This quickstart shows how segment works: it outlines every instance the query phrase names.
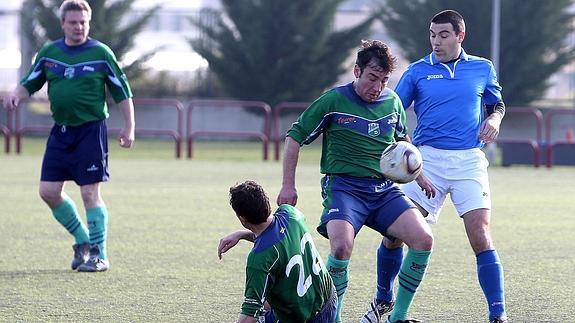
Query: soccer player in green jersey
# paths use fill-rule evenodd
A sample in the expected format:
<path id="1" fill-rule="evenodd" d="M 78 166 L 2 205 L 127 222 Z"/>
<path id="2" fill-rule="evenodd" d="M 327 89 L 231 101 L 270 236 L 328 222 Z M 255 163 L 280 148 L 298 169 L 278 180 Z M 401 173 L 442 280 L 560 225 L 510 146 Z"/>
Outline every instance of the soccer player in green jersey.
<path id="1" fill-rule="evenodd" d="M 135 138 L 134 110 L 131 91 L 126 78 L 119 66 L 113 53 L 106 45 L 88 37 L 92 9 L 85 0 L 65 0 L 60 7 L 60 17 L 64 38 L 49 43 L 40 50 L 30 71 L 15 89 L 3 99 L 3 106 L 8 109 L 15 109 L 22 99 L 27 98 L 48 82 L 48 93 L 54 125 L 48 139 L 42 165 L 39 194 L 50 208 L 55 218 L 75 239 L 72 269 L 84 272 L 102 272 L 110 267 L 106 248 L 108 212 L 100 193 L 100 183 L 109 180 L 108 163 L 107 129 L 105 119 L 109 116 L 106 101 L 106 88 L 122 110 L 125 124 L 119 135 L 119 145 L 124 148 L 131 148 Z M 75 204 L 63 190 L 67 180 L 73 180 L 79 186 L 87 218 L 87 226 L 81 221 Z"/>
<path id="2" fill-rule="evenodd" d="M 298 198 L 295 182 L 295 175 L 300 147 L 311 142 L 322 133 L 323 137 L 320 171 L 325 175 L 321 182 L 324 208 L 318 229 L 319 233 L 328 238 L 330 243 L 330 253 L 326 263 L 338 293 L 338 313 L 337 322 L 341 322 L 341 310 L 344 296 L 348 283 L 348 267 L 354 244 L 355 237 L 364 225 L 387 237 L 401 239 L 409 248 L 399 272 L 399 289 L 395 301 L 383 304 L 372 302 L 374 317 L 362 318 L 368 322 L 377 322 L 385 320 L 392 322 L 416 322 L 406 316 L 417 288 L 424 277 L 433 243 L 431 230 L 414 204 L 403 194 L 398 185 L 383 177 L 379 166 L 380 156 L 386 147 L 396 141 L 406 139 L 405 112 L 397 95 L 386 85 L 396 62 L 387 45 L 379 41 L 363 41 L 358 53 L 354 69 L 355 81 L 337 87 L 325 93 L 311 104 L 299 117 L 287 133 L 283 165 L 283 183 L 276 203 L 295 205 Z M 382 253 L 377 252 L 377 276 L 391 275 L 388 268 L 382 265 L 384 261 Z M 398 249 L 400 263 L 403 255 Z"/>
<path id="3" fill-rule="evenodd" d="M 240 222 L 247 229 L 234 232 L 221 239 L 218 248 L 219 258 L 242 239 L 254 242 L 254 246 L 247 258 L 245 296 L 238 323 L 268 322 L 288 322 L 333 323 L 336 315 L 337 297 L 332 281 L 319 254 L 316 249 L 302 213 L 291 205 L 281 205 L 272 216 L 269 200 L 261 186 L 252 181 L 247 181 L 230 188 L 230 203 Z M 266 311 L 264 306 L 267 301 L 272 309 Z"/>

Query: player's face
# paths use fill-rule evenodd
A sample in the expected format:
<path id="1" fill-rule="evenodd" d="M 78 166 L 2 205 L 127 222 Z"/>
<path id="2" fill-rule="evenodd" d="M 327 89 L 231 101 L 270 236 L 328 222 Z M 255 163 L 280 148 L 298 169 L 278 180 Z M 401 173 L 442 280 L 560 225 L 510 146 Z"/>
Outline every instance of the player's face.
<path id="1" fill-rule="evenodd" d="M 61 27 L 64 33 L 65 39 L 66 44 L 71 46 L 83 44 L 87 39 L 90 27 L 89 22 L 90 18 L 88 12 L 84 11 L 76 10 L 71 11 L 67 11 L 64 16 L 64 18 L 61 22 Z"/>
<path id="2" fill-rule="evenodd" d="M 463 41 L 465 34 L 463 30 L 458 34 L 456 34 L 451 23 L 436 24 L 431 22 L 430 29 L 430 41 L 432 49 L 439 61 L 446 62 L 454 59 L 459 56 L 461 49 L 461 44 Z"/>
<path id="3" fill-rule="evenodd" d="M 377 100 L 383 90 L 387 85 L 391 73 L 389 71 L 385 71 L 383 68 L 372 62 L 369 62 L 362 72 L 357 64 L 354 68 L 354 73 L 356 77 L 354 84 L 354 89 L 363 101 L 369 102 L 373 102 Z"/>

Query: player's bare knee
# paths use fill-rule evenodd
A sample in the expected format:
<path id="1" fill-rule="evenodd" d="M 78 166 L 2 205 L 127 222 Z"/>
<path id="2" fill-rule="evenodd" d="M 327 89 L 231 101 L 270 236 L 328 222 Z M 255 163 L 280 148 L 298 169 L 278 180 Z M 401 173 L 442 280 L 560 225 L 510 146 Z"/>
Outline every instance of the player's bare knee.
<path id="1" fill-rule="evenodd" d="M 429 232 L 425 232 L 424 234 L 418 235 L 417 239 L 414 240 L 409 247 L 413 249 L 420 250 L 428 251 L 432 250 L 434 241 L 433 235 Z"/>
<path id="2" fill-rule="evenodd" d="M 63 196 L 62 198 L 61 192 L 47 189 L 42 187 L 40 187 L 39 191 L 39 195 L 42 200 L 52 208 L 56 207 L 58 205 L 63 201 Z"/>
<path id="3" fill-rule="evenodd" d="M 345 260 L 350 258 L 352 253 L 353 247 L 353 241 L 349 242 L 350 241 L 340 240 L 335 243 L 331 243 L 331 253 L 334 258 L 340 260 Z"/>
<path id="4" fill-rule="evenodd" d="M 430 233 L 423 236 L 422 237 L 421 241 L 422 247 L 420 250 L 432 250 L 434 242 L 434 239 L 432 234 Z"/>

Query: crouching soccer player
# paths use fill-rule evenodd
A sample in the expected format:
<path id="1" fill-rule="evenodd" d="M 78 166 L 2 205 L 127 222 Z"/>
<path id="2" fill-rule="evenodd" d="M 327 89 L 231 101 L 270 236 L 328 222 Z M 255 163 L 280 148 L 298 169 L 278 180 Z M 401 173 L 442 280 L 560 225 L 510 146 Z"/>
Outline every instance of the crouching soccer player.
<path id="1" fill-rule="evenodd" d="M 246 276 L 245 297 L 238 322 L 242 323 L 261 322 L 297 322 L 330 323 L 335 321 L 337 302 L 337 297 L 333 283 L 315 246 L 306 224 L 304 215 L 294 207 L 286 204 L 280 206 L 272 216 L 269 200 L 261 186 L 252 181 L 247 181 L 230 188 L 230 203 L 240 222 L 247 229 L 234 232 L 219 240 L 218 255 L 220 259 L 224 253 L 236 245 L 241 238 L 255 243 L 248 256 L 246 268 Z M 270 305 L 270 310 L 263 309 L 266 302 Z"/>

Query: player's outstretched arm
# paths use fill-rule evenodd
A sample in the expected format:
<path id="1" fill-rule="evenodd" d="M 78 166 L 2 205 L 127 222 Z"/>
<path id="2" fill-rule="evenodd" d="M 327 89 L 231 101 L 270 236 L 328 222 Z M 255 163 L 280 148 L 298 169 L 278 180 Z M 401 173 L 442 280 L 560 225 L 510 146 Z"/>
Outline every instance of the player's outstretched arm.
<path id="1" fill-rule="evenodd" d="M 19 104 L 21 100 L 29 97 L 30 95 L 27 89 L 21 85 L 17 85 L 15 89 L 4 97 L 3 100 L 3 104 L 4 108 L 8 110 L 12 110 L 16 108 Z"/>
<path id="2" fill-rule="evenodd" d="M 295 174 L 299 156 L 300 146 L 295 140 L 288 136 L 285 141 L 282 185 L 281 189 L 276 201 L 278 205 L 287 204 L 294 206 L 296 205 L 298 196 L 295 186 Z"/>
<path id="3" fill-rule="evenodd" d="M 134 108 L 132 98 L 128 98 L 118 103 L 122 112 L 124 119 L 125 126 L 120 132 L 119 138 L 118 138 L 120 146 L 124 148 L 131 148 L 135 140 L 135 123 Z"/>
<path id="4" fill-rule="evenodd" d="M 220 239 L 218 247 L 218 256 L 221 261 L 222 255 L 230 249 L 232 248 L 242 239 L 252 242 L 255 240 L 255 234 L 249 230 L 245 229 L 243 230 L 239 230 L 229 234 L 221 239 Z"/>

